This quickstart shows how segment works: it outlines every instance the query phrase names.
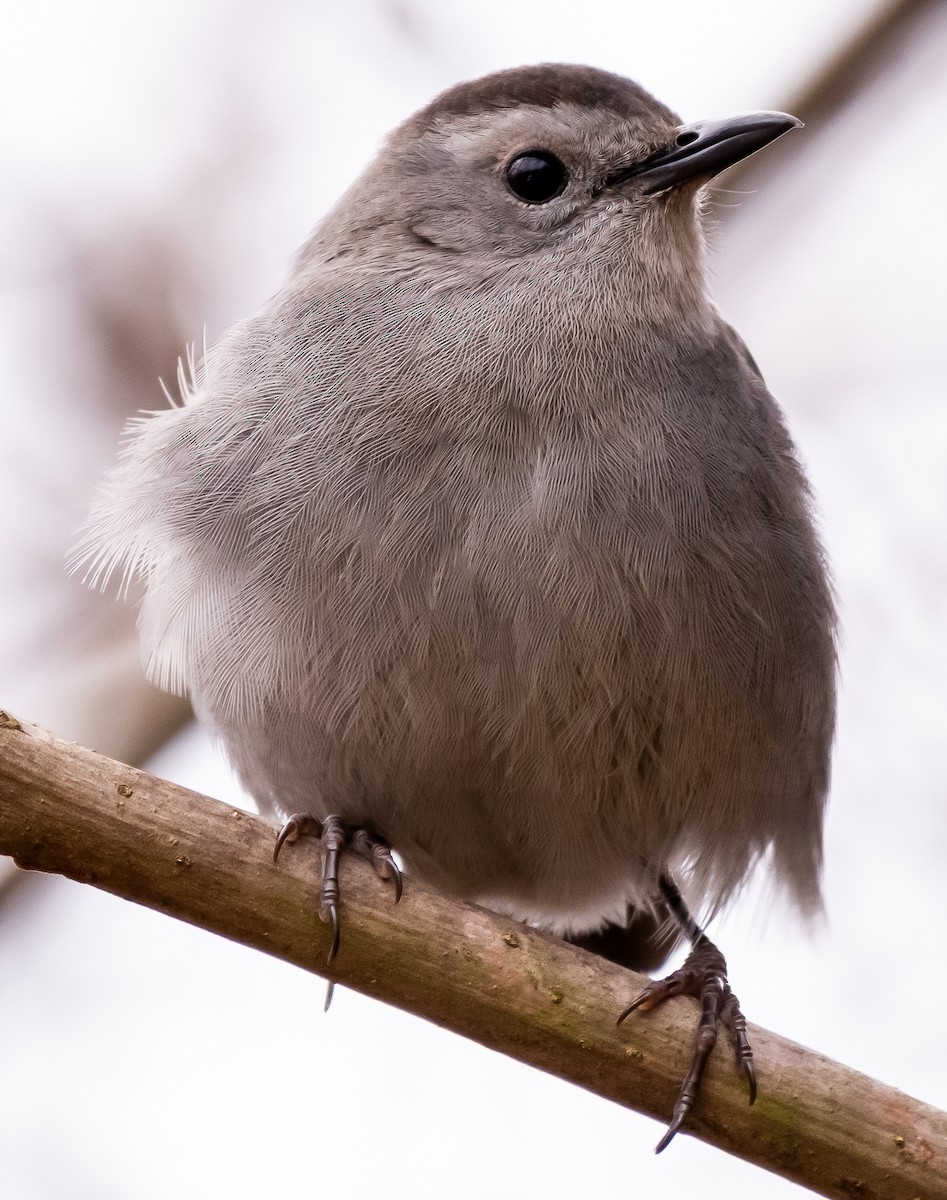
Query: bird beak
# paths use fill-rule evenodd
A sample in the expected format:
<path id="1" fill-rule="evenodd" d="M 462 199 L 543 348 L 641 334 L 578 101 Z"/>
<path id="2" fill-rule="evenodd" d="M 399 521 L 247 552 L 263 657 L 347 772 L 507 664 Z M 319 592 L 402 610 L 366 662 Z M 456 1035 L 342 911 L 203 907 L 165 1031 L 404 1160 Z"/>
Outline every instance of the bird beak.
<path id="1" fill-rule="evenodd" d="M 705 182 L 726 168 L 758 151 L 791 129 L 803 126 L 802 122 L 793 116 L 778 112 L 756 112 L 718 120 L 702 121 L 679 127 L 670 143 L 640 162 L 623 169 L 607 180 L 610 186 L 635 177 L 644 183 L 643 193 L 647 195 L 673 188 L 700 177 Z"/>

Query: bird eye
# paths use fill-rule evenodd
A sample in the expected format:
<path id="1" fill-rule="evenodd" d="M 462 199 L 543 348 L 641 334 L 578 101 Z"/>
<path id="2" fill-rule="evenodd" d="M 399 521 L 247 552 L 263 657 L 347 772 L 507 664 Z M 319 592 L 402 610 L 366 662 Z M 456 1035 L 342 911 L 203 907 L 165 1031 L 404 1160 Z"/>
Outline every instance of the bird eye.
<path id="1" fill-rule="evenodd" d="M 520 199 L 530 204 L 544 204 L 562 193 L 568 182 L 568 173 L 562 162 L 552 153 L 542 150 L 529 150 L 514 157 L 506 168 L 506 182 L 512 192 Z"/>

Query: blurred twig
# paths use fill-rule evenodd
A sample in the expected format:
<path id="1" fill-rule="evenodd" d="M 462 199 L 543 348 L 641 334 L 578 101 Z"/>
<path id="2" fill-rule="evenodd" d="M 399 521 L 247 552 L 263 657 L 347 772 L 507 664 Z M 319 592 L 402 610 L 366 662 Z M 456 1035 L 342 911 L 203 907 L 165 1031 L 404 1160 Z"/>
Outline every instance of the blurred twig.
<path id="1" fill-rule="evenodd" d="M 900 54 L 912 31 L 926 15 L 943 9 L 944 0 L 888 0 L 877 7 L 854 33 L 822 63 L 796 93 L 787 100 L 784 108 L 808 125 L 818 127 L 825 124 L 875 82 L 887 63 Z M 757 176 L 771 178 L 796 161 L 796 155 L 806 153 L 806 139 L 785 138 L 767 151 L 766 155 L 752 156 L 729 169 L 720 179 L 728 190 L 754 190 Z M 721 218 L 725 218 L 727 209 L 721 209 Z"/>
<path id="2" fill-rule="evenodd" d="M 666 1120 L 689 1055 L 696 1017 L 693 1002 L 679 999 L 616 1030 L 614 1018 L 644 981 L 621 968 L 499 916 L 444 898 L 411 881 L 399 906 L 364 862 L 343 863 L 343 941 L 333 972 L 339 981 L 651 1116 Z M 25 867 L 60 873 L 159 910 L 322 974 L 330 933 L 316 916 L 317 849 L 312 845 L 290 846 L 277 867 L 273 862 L 274 830 L 259 819 L 68 743 L 0 713 L 0 852 L 10 853 Z M 752 1031 L 762 1094 L 752 1110 L 729 1054 L 717 1052 L 709 1069 L 688 1133 L 837 1200 L 947 1200 L 947 1115 L 773 1034 L 755 1027 Z"/>
<path id="3" fill-rule="evenodd" d="M 890 0 L 875 10 L 853 36 L 828 59 L 791 99 L 789 110 L 806 122 L 823 122 L 858 95 L 860 90 L 872 83 L 885 60 L 901 51 L 909 32 L 925 14 L 943 8 L 943 0 Z"/>

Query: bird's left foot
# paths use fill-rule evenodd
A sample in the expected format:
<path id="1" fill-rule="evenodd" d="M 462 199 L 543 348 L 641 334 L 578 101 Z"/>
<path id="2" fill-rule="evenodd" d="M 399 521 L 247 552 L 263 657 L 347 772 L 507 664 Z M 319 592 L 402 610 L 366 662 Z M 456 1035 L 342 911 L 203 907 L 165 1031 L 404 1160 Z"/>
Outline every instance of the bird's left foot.
<path id="1" fill-rule="evenodd" d="M 736 1055 L 738 1068 L 746 1075 L 749 1088 L 749 1101 L 752 1105 L 756 1097 L 756 1080 L 752 1051 L 746 1035 L 746 1023 L 736 996 L 730 989 L 725 958 L 711 941 L 702 933 L 681 968 L 661 980 L 652 982 L 618 1018 L 619 1024 L 635 1010 L 649 1011 L 673 996 L 690 995 L 700 1000 L 701 1010 L 690 1068 L 680 1088 L 668 1129 L 656 1148 L 657 1154 L 664 1150 L 682 1126 L 695 1104 L 703 1071 L 716 1042 L 718 1023 L 727 1030 Z"/>
<path id="2" fill-rule="evenodd" d="M 368 830 L 347 825 L 338 815 L 331 815 L 321 820 L 309 814 L 295 814 L 288 819 L 278 834 L 274 850 L 274 863 L 278 858 L 282 847 L 288 843 L 292 844 L 302 837 L 314 837 L 321 841 L 323 852 L 323 863 L 319 912 L 320 918 L 331 925 L 332 938 L 326 964 L 330 967 L 337 954 L 340 942 L 339 908 L 340 900 L 339 864 L 342 853 L 349 850 L 368 860 L 380 879 L 393 881 L 396 903 L 401 899 L 403 884 L 402 873 L 392 856 L 391 849 L 383 839 Z M 328 985 L 325 1006 L 327 1010 L 332 997 L 334 984 L 330 981 Z"/>

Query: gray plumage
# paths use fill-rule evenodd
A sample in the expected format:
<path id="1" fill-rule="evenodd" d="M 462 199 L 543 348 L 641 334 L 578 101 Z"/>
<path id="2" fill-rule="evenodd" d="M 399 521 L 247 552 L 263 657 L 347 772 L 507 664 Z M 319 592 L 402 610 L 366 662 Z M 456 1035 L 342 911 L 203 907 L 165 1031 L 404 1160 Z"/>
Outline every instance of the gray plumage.
<path id="1" fill-rule="evenodd" d="M 662 872 L 679 871 L 688 897 L 706 913 L 727 900 L 763 854 L 805 911 L 820 905 L 821 830 L 834 716 L 834 609 L 803 475 L 779 412 L 744 345 L 707 298 L 702 261 L 699 182 L 648 196 L 634 177 L 610 184 L 623 165 L 643 161 L 672 137 L 680 119 L 632 82 L 587 68 L 550 66 L 506 72 L 450 90 L 400 127 L 300 250 L 283 290 L 210 351 L 184 404 L 141 420 L 97 508 L 82 554 L 100 580 L 119 567 L 145 581 L 140 626 L 150 674 L 164 687 L 186 688 L 264 814 L 334 813 L 385 836 L 412 872 L 455 894 L 560 933 L 580 933 L 653 901 Z M 503 182 L 510 156 L 538 146 L 553 151 L 570 172 L 566 191 L 548 204 L 523 204 Z"/>

